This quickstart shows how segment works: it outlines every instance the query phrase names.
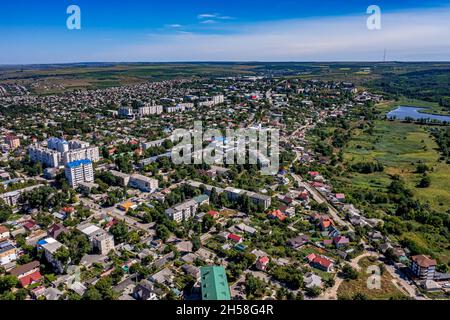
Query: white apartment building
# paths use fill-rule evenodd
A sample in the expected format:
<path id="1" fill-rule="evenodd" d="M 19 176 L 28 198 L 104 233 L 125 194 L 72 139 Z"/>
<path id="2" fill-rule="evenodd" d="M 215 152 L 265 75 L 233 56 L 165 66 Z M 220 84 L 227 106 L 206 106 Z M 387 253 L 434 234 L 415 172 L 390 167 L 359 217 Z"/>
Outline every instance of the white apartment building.
<path id="1" fill-rule="evenodd" d="M 28 149 L 30 160 L 34 162 L 39 162 L 42 164 L 46 167 L 50 167 L 55 168 L 59 167 L 59 164 L 61 159 L 61 155 L 62 154 L 57 151 L 47 148 L 41 146 L 37 144 L 30 146 Z"/>
<path id="2" fill-rule="evenodd" d="M 174 206 L 166 210 L 165 212 L 169 219 L 174 220 L 172 221 L 180 222 L 191 218 L 195 215 L 197 211 L 199 206 L 196 200 L 191 199 L 180 204 Z"/>
<path id="3" fill-rule="evenodd" d="M 100 160 L 99 149 L 98 147 L 86 147 L 88 148 L 76 149 L 75 149 L 65 152 L 62 157 L 64 164 L 80 160 L 87 159 L 93 162 L 96 162 Z"/>
<path id="4" fill-rule="evenodd" d="M 132 174 L 129 181 L 129 186 L 140 190 L 144 192 L 151 192 L 149 193 L 155 192 L 158 188 L 159 184 L 158 180 L 151 178 L 138 174 Z"/>
<path id="5" fill-rule="evenodd" d="M 67 163 L 65 169 L 65 175 L 69 183 L 73 187 L 77 187 L 79 183 L 84 182 L 94 182 L 94 172 L 93 168 L 92 161 L 87 159 L 83 159 L 85 160 L 80 160 L 72 162 Z"/>
<path id="6" fill-rule="evenodd" d="M 142 116 L 157 115 L 161 114 L 163 111 L 163 106 L 161 105 L 153 105 L 147 104 L 144 106 L 139 108 L 138 114 L 142 117 Z"/>
<path id="7" fill-rule="evenodd" d="M 47 140 L 47 147 L 50 149 L 57 151 L 61 153 L 67 152 L 69 149 L 69 144 L 66 140 L 57 138 L 56 137 L 52 137 Z"/>
<path id="8" fill-rule="evenodd" d="M 71 150 L 80 149 L 84 149 L 89 147 L 91 145 L 87 142 L 86 142 L 78 140 L 72 140 L 70 141 L 69 142 L 69 149 Z"/>
<path id="9" fill-rule="evenodd" d="M 106 231 L 92 224 L 88 223 L 89 224 L 85 224 L 77 226 L 77 229 L 88 237 L 91 245 L 91 249 L 96 251 L 102 255 L 107 255 L 110 251 L 115 249 L 113 236 Z"/>
<path id="10" fill-rule="evenodd" d="M 225 100 L 224 95 L 215 95 L 217 96 L 213 96 L 213 100 L 212 100 L 214 104 L 219 104 L 224 103 Z"/>

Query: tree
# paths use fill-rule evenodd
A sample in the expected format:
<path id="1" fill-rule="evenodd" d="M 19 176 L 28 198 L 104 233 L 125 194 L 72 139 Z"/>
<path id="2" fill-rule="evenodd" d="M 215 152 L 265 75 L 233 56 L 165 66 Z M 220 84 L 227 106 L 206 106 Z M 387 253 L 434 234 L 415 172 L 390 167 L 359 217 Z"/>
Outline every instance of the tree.
<path id="1" fill-rule="evenodd" d="M 19 282 L 17 278 L 14 276 L 11 275 L 8 275 L 0 277 L 0 293 L 3 293 L 10 290 L 15 287 L 16 287 Z"/>
<path id="2" fill-rule="evenodd" d="M 128 238 L 128 227 L 124 221 L 119 221 L 119 222 L 111 227 L 111 233 L 114 237 L 115 242 L 117 243 L 121 243 L 125 242 Z"/>
<path id="3" fill-rule="evenodd" d="M 13 213 L 11 208 L 1 199 L 0 200 L 0 223 L 6 222 L 12 214 Z"/>
<path id="4" fill-rule="evenodd" d="M 431 182 L 431 180 L 429 176 L 427 175 L 425 175 L 421 180 L 418 185 L 419 188 L 428 188 L 430 186 Z"/>
<path id="5" fill-rule="evenodd" d="M 70 261 L 70 253 L 66 246 L 62 246 L 54 253 L 53 258 L 59 261 L 63 266 L 67 265 Z"/>
<path id="6" fill-rule="evenodd" d="M 158 225 L 156 228 L 156 235 L 164 242 L 169 238 L 170 234 L 170 232 L 168 228 L 164 225 Z"/>
<path id="7" fill-rule="evenodd" d="M 315 286 L 311 286 L 313 287 L 307 287 L 305 288 L 305 292 L 308 297 L 316 297 L 320 295 L 322 290 L 320 289 L 322 288 Z"/>
<path id="8" fill-rule="evenodd" d="M 94 287 L 96 286 L 90 286 L 85 292 L 83 296 L 83 299 L 86 300 L 96 300 L 94 301 L 102 300 L 102 296 L 100 292 Z"/>
<path id="9" fill-rule="evenodd" d="M 193 246 L 192 251 L 195 252 L 199 250 L 201 246 L 201 241 L 199 236 L 198 235 L 194 236 L 194 237 L 192 241 Z"/>
<path id="10" fill-rule="evenodd" d="M 345 264 L 342 269 L 342 276 L 346 279 L 350 279 L 354 280 L 358 278 L 358 274 L 356 270 L 351 266 L 349 264 Z"/>
<path id="11" fill-rule="evenodd" d="M 210 215 L 209 216 L 208 214 L 204 216 L 202 220 L 202 231 L 204 232 L 208 232 L 215 224 L 214 218 Z"/>

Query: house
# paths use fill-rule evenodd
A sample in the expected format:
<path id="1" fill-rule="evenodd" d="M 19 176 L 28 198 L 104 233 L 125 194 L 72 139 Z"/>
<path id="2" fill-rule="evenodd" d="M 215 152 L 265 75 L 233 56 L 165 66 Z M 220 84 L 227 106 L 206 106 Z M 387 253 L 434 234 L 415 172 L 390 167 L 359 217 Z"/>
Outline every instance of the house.
<path id="1" fill-rule="evenodd" d="M 298 199 L 302 201 L 306 201 L 309 200 L 309 194 L 307 190 L 303 190 L 305 191 L 300 192 L 297 197 Z"/>
<path id="2" fill-rule="evenodd" d="M 9 229 L 2 225 L 0 225 L 0 242 L 7 240 L 10 238 L 10 234 Z"/>
<path id="3" fill-rule="evenodd" d="M 437 263 L 436 260 L 430 258 L 430 257 L 423 255 L 417 255 L 411 257 L 412 262 L 411 269 L 412 273 L 417 277 L 423 280 L 433 280 L 435 277 L 436 267 Z"/>
<path id="4" fill-rule="evenodd" d="M 137 205 L 130 201 L 126 201 L 118 205 L 118 208 L 123 211 L 128 212 L 130 209 L 133 210 L 137 208 Z"/>
<path id="5" fill-rule="evenodd" d="M 3 266 L 8 264 L 16 260 L 17 258 L 17 250 L 15 246 L 11 243 L 7 241 L 5 242 L 0 243 L 0 265 Z"/>
<path id="6" fill-rule="evenodd" d="M 274 219 L 278 219 L 280 221 L 284 221 L 287 217 L 279 210 L 274 210 L 274 211 L 268 213 L 269 218 Z"/>
<path id="7" fill-rule="evenodd" d="M 186 264 L 186 265 L 181 266 L 181 268 L 186 275 L 190 275 L 191 276 L 198 281 L 200 280 L 200 270 L 198 267 L 191 265 Z"/>
<path id="8" fill-rule="evenodd" d="M 35 221 L 31 219 L 22 223 L 22 225 L 26 230 L 30 232 L 39 229 L 39 227 Z"/>
<path id="9" fill-rule="evenodd" d="M 228 239 L 233 241 L 237 243 L 241 243 L 243 241 L 242 237 L 239 236 L 235 234 L 231 233 L 227 236 Z"/>
<path id="10" fill-rule="evenodd" d="M 247 233 L 251 235 L 255 234 L 257 230 L 255 228 L 245 225 L 247 224 L 241 223 L 237 225 L 236 224 L 236 228 L 241 231 Z"/>
<path id="11" fill-rule="evenodd" d="M 322 231 L 328 231 L 333 225 L 334 224 L 332 219 L 328 217 L 320 217 L 319 222 L 319 226 Z"/>
<path id="12" fill-rule="evenodd" d="M 176 244 L 175 246 L 179 252 L 185 252 L 187 253 L 192 252 L 193 246 L 192 242 L 190 241 L 181 241 L 177 243 Z"/>
<path id="13" fill-rule="evenodd" d="M 135 299 L 140 300 L 158 300 L 155 288 L 153 284 L 148 280 L 144 279 L 139 282 L 139 283 L 134 289 L 132 295 Z"/>
<path id="14" fill-rule="evenodd" d="M 329 272 L 332 270 L 333 266 L 333 261 L 332 261 L 328 258 L 324 256 L 320 256 L 313 253 L 312 253 L 306 257 L 311 266 L 324 271 Z"/>
<path id="15" fill-rule="evenodd" d="M 335 199 L 340 202 L 342 203 L 345 202 L 345 194 L 341 193 L 337 193 L 336 195 L 335 193 Z"/>
<path id="16" fill-rule="evenodd" d="M 264 256 L 257 259 L 256 266 L 257 269 L 262 271 L 266 271 L 268 265 L 270 260 L 267 256 Z"/>
<path id="17" fill-rule="evenodd" d="M 40 265 L 39 261 L 33 261 L 24 265 L 18 266 L 11 270 L 10 271 L 9 273 L 14 276 L 17 277 L 22 287 L 26 287 L 30 285 L 38 282 L 41 280 L 42 276 L 40 273 Z"/>
<path id="18" fill-rule="evenodd" d="M 288 240 L 287 244 L 294 249 L 298 249 L 304 245 L 309 242 L 309 240 L 308 236 L 302 234 L 298 236 L 289 240 Z"/>
<path id="19" fill-rule="evenodd" d="M 49 236 L 56 239 L 58 238 L 60 234 L 67 233 L 68 231 L 68 229 L 61 224 L 57 224 L 55 223 L 49 228 L 47 232 L 48 236 Z"/>
<path id="20" fill-rule="evenodd" d="M 172 272 L 169 268 L 165 268 L 160 271 L 154 274 L 150 277 L 150 281 L 157 283 L 162 284 L 170 285 L 172 283 L 174 276 Z"/>
<path id="21" fill-rule="evenodd" d="M 349 239 L 347 237 L 343 236 L 338 236 L 333 238 L 333 244 L 337 247 L 335 248 L 340 248 L 349 244 Z"/>
<path id="22" fill-rule="evenodd" d="M 307 288 L 311 288 L 316 287 L 321 288 L 322 286 L 322 278 L 319 276 L 311 272 L 309 272 L 304 275 L 304 279 L 305 287 Z"/>
<path id="23" fill-rule="evenodd" d="M 220 216 L 219 212 L 212 210 L 211 210 L 207 212 L 207 216 L 208 215 L 212 217 L 217 220 L 217 218 L 218 220 Z"/>
<path id="24" fill-rule="evenodd" d="M 231 300 L 229 287 L 225 270 L 224 266 L 210 266 L 206 267 L 200 267 L 201 277 L 201 290 L 202 300 Z"/>

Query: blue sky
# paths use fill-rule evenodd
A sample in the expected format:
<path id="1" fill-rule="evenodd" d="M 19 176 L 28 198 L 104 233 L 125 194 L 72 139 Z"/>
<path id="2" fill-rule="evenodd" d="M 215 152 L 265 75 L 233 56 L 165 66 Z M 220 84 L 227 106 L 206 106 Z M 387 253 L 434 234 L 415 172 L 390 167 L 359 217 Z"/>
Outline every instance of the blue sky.
<path id="1" fill-rule="evenodd" d="M 450 60 L 450 0 L 393 0 L 339 0 L 304 1 L 298 0 L 168 0 L 164 1 L 146 0 L 48 0 L 44 1 L 26 0 L 3 0 L 0 11 L 0 64 L 52 63 L 92 61 L 238 61 L 248 60 L 271 61 L 310 61 L 379 60 L 385 48 L 388 52 L 388 58 L 395 60 Z M 367 7 L 373 4 L 380 6 L 382 13 L 382 30 L 370 31 L 366 28 Z M 66 8 L 74 3 L 81 8 L 81 30 L 67 30 L 66 25 Z"/>

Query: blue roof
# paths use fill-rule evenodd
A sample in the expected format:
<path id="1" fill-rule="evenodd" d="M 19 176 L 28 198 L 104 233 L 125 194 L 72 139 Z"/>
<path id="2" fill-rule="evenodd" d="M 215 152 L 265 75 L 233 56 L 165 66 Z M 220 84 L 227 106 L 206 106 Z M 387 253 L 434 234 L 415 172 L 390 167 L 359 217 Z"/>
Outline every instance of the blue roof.
<path id="1" fill-rule="evenodd" d="M 92 163 L 92 161 L 87 159 L 82 159 L 84 160 L 79 160 L 68 163 L 67 162 L 67 167 L 72 168 L 73 168 L 83 165 L 87 165 Z"/>

